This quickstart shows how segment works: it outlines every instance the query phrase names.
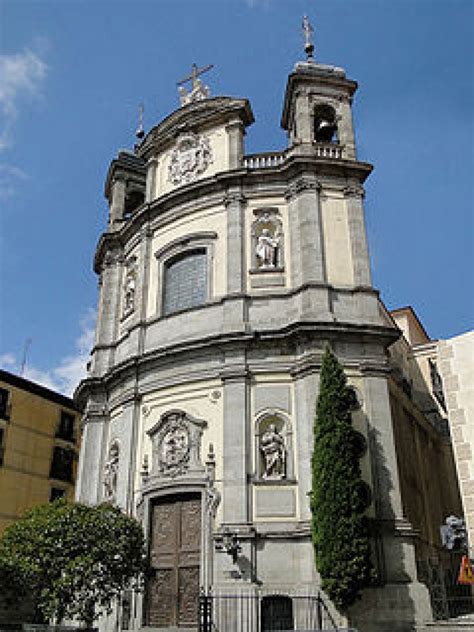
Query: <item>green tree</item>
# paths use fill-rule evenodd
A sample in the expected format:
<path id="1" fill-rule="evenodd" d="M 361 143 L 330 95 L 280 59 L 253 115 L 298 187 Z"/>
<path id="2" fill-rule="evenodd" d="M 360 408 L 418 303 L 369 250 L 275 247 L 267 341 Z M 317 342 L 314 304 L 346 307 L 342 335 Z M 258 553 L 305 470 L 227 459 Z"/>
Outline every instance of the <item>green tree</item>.
<path id="1" fill-rule="evenodd" d="M 141 525 L 133 518 L 126 515 L 119 509 L 108 504 L 92 506 L 59 500 L 52 503 L 35 508 L 7 529 L 0 543 L 0 593 L 9 597 L 14 601 L 28 595 L 33 598 L 36 609 L 36 621 L 53 620 L 58 623 L 67 618 L 76 618 L 89 628 L 104 610 L 110 610 L 112 601 L 126 588 L 132 585 L 138 586 L 145 567 L 144 537 Z"/>
<path id="2" fill-rule="evenodd" d="M 370 584 L 374 577 L 374 572 L 370 557 L 371 551 L 368 519 L 362 514 L 366 506 L 363 493 L 368 487 L 362 482 L 359 462 L 360 452 L 360 435 L 352 428 L 351 411 L 354 404 L 354 391 L 348 387 L 342 366 L 328 346 L 323 356 L 320 378 L 320 390 L 317 402 L 314 429 L 314 448 L 312 456 L 312 487 L 311 500 L 312 522 L 312 535 L 317 570 L 321 577 L 323 589 L 337 607 L 344 610 L 356 600 L 362 588 Z"/>

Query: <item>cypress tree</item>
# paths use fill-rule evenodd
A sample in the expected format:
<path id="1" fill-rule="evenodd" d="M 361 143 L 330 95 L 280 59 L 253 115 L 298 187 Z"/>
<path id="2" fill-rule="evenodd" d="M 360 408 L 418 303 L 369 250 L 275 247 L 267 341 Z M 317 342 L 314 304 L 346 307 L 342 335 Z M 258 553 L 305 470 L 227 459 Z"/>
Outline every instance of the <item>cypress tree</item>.
<path id="1" fill-rule="evenodd" d="M 360 449 L 357 439 L 358 434 L 352 427 L 351 414 L 355 394 L 347 385 L 347 380 L 341 364 L 328 346 L 321 362 L 320 390 L 317 402 L 314 429 L 314 448 L 312 456 L 312 491 L 311 495 L 312 535 L 316 565 L 322 581 L 322 588 L 337 607 L 343 611 L 359 597 L 362 588 L 370 584 L 375 575 L 370 558 L 371 551 L 368 519 L 362 514 L 366 507 L 361 492 L 365 485 L 362 480 L 359 461 Z"/>

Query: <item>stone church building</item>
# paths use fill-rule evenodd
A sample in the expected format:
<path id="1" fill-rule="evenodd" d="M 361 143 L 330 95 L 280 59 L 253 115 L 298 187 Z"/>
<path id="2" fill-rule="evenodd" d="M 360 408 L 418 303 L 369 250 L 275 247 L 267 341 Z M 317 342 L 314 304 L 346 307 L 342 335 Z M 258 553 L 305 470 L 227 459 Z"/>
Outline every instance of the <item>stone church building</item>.
<path id="1" fill-rule="evenodd" d="M 224 632 L 262 632 L 272 629 L 270 612 L 278 612 L 287 629 L 317 628 L 309 613 L 311 598 L 316 604 L 319 587 L 310 534 L 310 510 L 312 431 L 322 353 L 328 342 L 344 366 L 359 401 L 352 418 L 362 437 L 361 467 L 369 489 L 366 514 L 375 519 L 374 558 L 379 580 L 344 617 L 325 599 L 324 619 L 365 632 L 405 632 L 432 618 L 429 590 L 416 576 L 416 532 L 405 511 L 390 396 L 390 368 L 386 349 L 401 335 L 385 311 L 372 284 L 364 218 L 364 183 L 373 166 L 358 160 L 351 105 L 358 85 L 340 68 L 315 62 L 307 43 L 307 60 L 296 64 L 287 81 L 280 124 L 288 132 L 288 146 L 280 152 L 246 155 L 244 144 L 246 128 L 255 121 L 248 99 L 223 96 L 211 97 L 194 66 L 189 91 L 181 87 L 181 106 L 140 138 L 134 152 L 121 151 L 110 165 L 104 190 L 110 206 L 108 227 L 99 240 L 93 266 L 101 281 L 96 336 L 87 377 L 75 395 L 85 414 L 77 499 L 88 503 L 113 502 L 143 522 L 149 548 L 149 572 L 143 594 L 125 594 L 119 609 L 102 621 L 101 630 L 197 630 L 199 594 L 211 595 L 215 629 Z"/>

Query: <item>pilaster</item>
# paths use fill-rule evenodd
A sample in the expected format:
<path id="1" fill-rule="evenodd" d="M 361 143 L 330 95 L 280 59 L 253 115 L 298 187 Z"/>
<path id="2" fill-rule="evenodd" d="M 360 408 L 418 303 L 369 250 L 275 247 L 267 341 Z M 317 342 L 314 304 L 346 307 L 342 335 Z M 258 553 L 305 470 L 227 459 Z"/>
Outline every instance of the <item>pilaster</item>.
<path id="1" fill-rule="evenodd" d="M 325 283 L 326 277 L 324 263 L 324 258 L 321 217 L 320 212 L 320 185 L 314 177 L 304 176 L 290 184 L 286 193 L 289 209 L 290 235 L 292 266 L 291 277 L 292 287 L 296 288 L 306 283 Z"/>
<path id="2" fill-rule="evenodd" d="M 364 192 L 362 186 L 358 185 L 351 185 L 344 190 L 347 212 L 353 269 L 354 284 L 356 286 L 372 287 L 372 282 L 366 232 L 363 202 Z"/>
<path id="3" fill-rule="evenodd" d="M 227 294 L 241 293 L 245 291 L 244 256 L 243 244 L 245 243 L 244 234 L 244 212 L 246 201 L 239 188 L 229 190 L 224 202 L 227 212 Z"/>
<path id="4" fill-rule="evenodd" d="M 126 183 L 124 178 L 118 178 L 113 181 L 112 185 L 109 220 L 109 230 L 116 230 L 120 225 L 123 219 L 125 203 L 126 189 Z"/>
<path id="5" fill-rule="evenodd" d="M 228 134 L 229 152 L 229 169 L 234 169 L 242 167 L 244 152 L 244 144 L 243 140 L 245 131 L 243 122 L 239 119 L 232 121 L 225 128 Z"/>
<path id="6" fill-rule="evenodd" d="M 223 389 L 223 427 L 223 523 L 228 524 L 240 524 L 249 522 L 249 493 L 248 484 L 250 449 L 251 436 L 249 427 L 250 421 L 249 405 L 250 401 L 249 384 L 249 376 L 245 367 L 244 351 L 232 359 L 232 366 L 228 366 L 222 373 Z"/>

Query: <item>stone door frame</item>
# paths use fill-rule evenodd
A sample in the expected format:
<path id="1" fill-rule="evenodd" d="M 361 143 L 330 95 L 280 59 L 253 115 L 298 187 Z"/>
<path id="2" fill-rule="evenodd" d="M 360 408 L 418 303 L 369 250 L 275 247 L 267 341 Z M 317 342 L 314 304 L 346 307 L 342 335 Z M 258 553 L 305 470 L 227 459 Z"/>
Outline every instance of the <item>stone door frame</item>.
<path id="1" fill-rule="evenodd" d="M 209 478 L 205 473 L 203 476 L 194 478 L 194 480 L 176 480 L 162 479 L 158 481 L 153 481 L 153 486 L 148 485 L 142 492 L 142 497 L 139 506 L 139 514 L 142 520 L 148 552 L 151 541 L 151 523 L 153 506 L 156 502 L 181 496 L 185 497 L 191 494 L 200 495 L 201 501 L 201 532 L 199 578 L 200 588 L 212 586 L 213 578 L 213 520 L 215 508 L 213 504 L 214 497 Z M 147 607 L 146 592 L 136 595 L 139 615 L 139 626 L 146 626 Z"/>

